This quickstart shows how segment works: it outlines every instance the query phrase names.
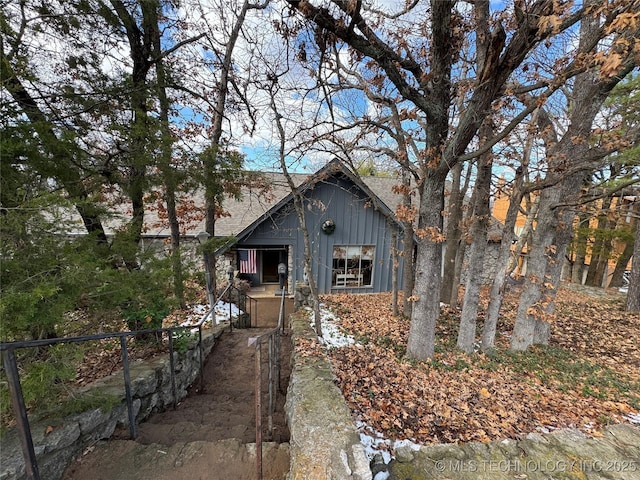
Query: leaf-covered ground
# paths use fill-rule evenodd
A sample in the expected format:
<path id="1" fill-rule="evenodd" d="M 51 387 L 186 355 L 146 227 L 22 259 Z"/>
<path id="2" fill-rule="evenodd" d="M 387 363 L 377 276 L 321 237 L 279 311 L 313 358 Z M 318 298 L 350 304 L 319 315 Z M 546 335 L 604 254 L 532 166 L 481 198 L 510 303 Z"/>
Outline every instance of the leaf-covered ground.
<path id="1" fill-rule="evenodd" d="M 419 443 L 486 441 L 504 438 L 516 438 L 535 431 L 574 427 L 595 435 L 603 425 L 636 418 L 640 404 L 640 315 L 624 312 L 621 296 L 601 294 L 598 298 L 579 291 L 560 289 L 557 306 L 557 318 L 552 328 L 552 338 L 549 347 L 537 347 L 524 354 L 510 354 L 506 348 L 512 328 L 517 298 L 513 294 L 506 299 L 498 335 L 498 350 L 490 356 L 480 352 L 469 355 L 455 351 L 459 310 L 443 307 L 438 327 L 435 359 L 428 362 L 410 362 L 405 357 L 409 320 L 392 316 L 390 294 L 362 295 L 327 295 L 321 300 L 336 316 L 341 327 L 356 339 L 357 345 L 329 349 L 329 354 L 341 389 L 355 417 L 389 439 L 410 439 Z M 317 346 L 307 345 L 310 355 Z M 481 317 L 478 323 L 478 333 L 482 327 Z"/>

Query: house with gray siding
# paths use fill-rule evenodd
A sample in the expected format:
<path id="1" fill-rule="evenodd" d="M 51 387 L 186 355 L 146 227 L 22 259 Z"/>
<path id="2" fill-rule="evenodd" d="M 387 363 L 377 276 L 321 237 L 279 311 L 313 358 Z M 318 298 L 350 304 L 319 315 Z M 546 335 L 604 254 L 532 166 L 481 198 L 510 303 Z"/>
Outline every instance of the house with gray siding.
<path id="1" fill-rule="evenodd" d="M 402 225 L 394 218 L 393 211 L 403 198 L 392 190 L 401 180 L 389 177 L 358 177 L 338 160 L 333 160 L 313 174 L 292 173 L 292 179 L 303 195 L 307 229 L 309 233 L 312 251 L 312 273 L 316 280 L 319 293 L 342 292 L 367 293 L 390 291 L 392 287 L 392 252 L 403 250 L 400 240 Z M 253 294 L 277 290 L 279 285 L 278 266 L 283 263 L 286 269 L 287 289 L 290 294 L 294 293 L 296 282 L 304 281 L 303 267 L 304 249 L 303 236 L 294 207 L 292 194 L 283 173 L 263 172 L 260 185 L 245 185 L 239 198 L 228 198 L 223 202 L 224 213 L 215 222 L 215 237 L 233 237 L 236 241 L 217 252 L 217 277 L 222 285 L 226 280 L 229 267 L 233 268 L 236 276 L 250 282 Z M 202 258 L 198 251 L 199 238 L 206 227 L 202 213 L 205 202 L 202 190 L 182 195 L 178 202 L 183 208 L 195 213 L 182 220 L 181 231 L 182 257 L 197 269 L 202 267 Z M 162 209 L 149 202 L 146 206 L 140 248 L 164 256 L 170 249 L 170 230 Z M 130 220 L 130 206 L 126 197 L 121 196 L 104 206 L 109 213 L 104 220 L 105 231 L 110 239 Z M 86 230 L 76 210 L 69 212 L 70 228 L 65 232 L 69 235 L 85 235 Z M 398 288 L 402 288 L 402 257 L 398 257 Z"/>
<path id="2" fill-rule="evenodd" d="M 316 280 L 319 293 L 341 292 L 364 293 L 390 291 L 392 287 L 393 254 L 401 249 L 402 225 L 395 218 L 388 204 L 382 200 L 383 195 L 395 208 L 400 196 L 393 194 L 392 187 L 399 183 L 397 179 L 378 177 L 366 177 L 362 179 L 351 173 L 339 160 L 334 160 L 314 174 L 302 179 L 296 175 L 299 191 L 303 194 L 306 226 L 311 242 L 312 273 Z M 290 191 L 237 232 L 224 232 L 235 236 L 237 242 L 219 253 L 219 264 L 230 265 L 236 269 L 239 278 L 249 281 L 253 289 L 268 288 L 279 284 L 278 265 L 286 266 L 288 290 L 295 288 L 296 282 L 303 281 L 304 238 L 294 206 L 293 195 Z M 242 209 L 226 206 L 232 216 L 220 220 L 216 225 L 216 231 L 225 230 L 225 222 L 231 222 L 233 217 L 239 215 L 250 218 Z M 402 279 L 402 257 L 397 257 L 398 281 Z M 274 186 L 283 179 L 272 173 Z M 251 204 L 251 198 L 243 197 L 243 204 Z"/>
<path id="3" fill-rule="evenodd" d="M 402 201 L 402 196 L 393 190 L 401 183 L 399 178 L 355 175 L 336 158 L 313 174 L 292 173 L 292 180 L 303 195 L 307 229 L 310 237 L 313 275 L 320 293 L 374 293 L 392 290 L 394 252 L 403 252 L 402 225 L 394 216 L 395 209 Z M 294 207 L 293 196 L 283 173 L 263 172 L 260 181 L 246 185 L 238 198 L 226 198 L 223 204 L 225 212 L 215 223 L 215 237 L 234 237 L 234 242 L 217 252 L 217 279 L 224 285 L 230 267 L 238 277 L 251 283 L 252 295 L 277 291 L 279 286 L 278 266 L 285 266 L 288 293 L 294 294 L 297 282 L 303 281 L 304 240 Z M 181 219 L 183 259 L 202 269 L 202 259 L 198 252 L 198 239 L 205 228 L 202 212 L 205 203 L 202 190 L 183 194 L 178 203 L 184 209 L 197 213 Z M 162 209 L 148 203 L 145 212 L 141 248 L 164 256 L 170 247 L 170 232 L 167 220 L 161 216 Z M 484 278 L 489 281 L 495 274 L 495 264 L 502 235 L 502 224 L 493 218 L 487 236 L 487 253 L 485 261 Z M 104 221 L 105 230 L 110 238 L 130 220 L 130 206 L 123 196 L 120 201 L 111 203 Z M 73 226 L 67 235 L 86 235 L 82 221 L 75 211 L 69 213 Z M 396 255 L 397 275 L 397 289 L 402 289 L 404 253 Z"/>

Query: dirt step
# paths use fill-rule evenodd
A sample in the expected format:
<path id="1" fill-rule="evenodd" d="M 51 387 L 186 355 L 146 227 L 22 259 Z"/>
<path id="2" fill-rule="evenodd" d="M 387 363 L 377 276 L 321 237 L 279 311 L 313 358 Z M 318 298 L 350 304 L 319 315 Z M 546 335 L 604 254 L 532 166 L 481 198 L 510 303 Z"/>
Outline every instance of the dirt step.
<path id="1" fill-rule="evenodd" d="M 231 438 L 212 442 L 203 441 L 181 442 L 171 446 L 155 444 L 144 445 L 136 441 L 126 440 L 114 440 L 98 443 L 92 450 L 90 455 L 84 455 L 68 468 L 63 479 L 83 478 L 90 473 L 95 480 L 173 480 L 177 479 L 202 480 L 230 479 L 239 480 L 256 480 L 256 454 L 255 443 L 247 444 L 236 438 Z M 263 443 L 263 479 L 284 480 L 289 470 L 289 443 Z M 114 462 L 113 458 L 118 458 L 119 462 Z"/>
<path id="2" fill-rule="evenodd" d="M 110 441 L 101 443 L 89 454 L 85 455 L 65 471 L 64 480 L 172 480 L 179 479 L 236 480 L 256 478 L 255 436 L 254 369 L 255 346 L 249 346 L 249 339 L 271 330 L 265 329 L 236 329 L 221 336 L 204 364 L 203 387 L 197 382 L 190 394 L 179 403 L 176 409 L 157 413 L 138 426 L 136 442 L 118 435 Z M 290 369 L 289 355 L 292 343 L 284 336 L 281 340 L 282 350 L 282 390 L 277 397 L 273 422 L 273 438 L 266 437 L 266 418 L 263 417 L 263 439 L 284 443 L 263 443 L 263 479 L 268 480 L 284 479 L 289 468 L 289 433 L 285 420 L 284 409 L 285 395 Z M 267 375 L 263 376 L 263 414 L 267 412 Z M 262 356 L 265 368 L 267 355 Z"/>
<path id="3" fill-rule="evenodd" d="M 218 420 L 219 416 L 209 419 L 196 419 L 192 422 L 183 421 L 171 423 L 141 424 L 139 427 L 137 441 L 143 444 L 160 444 L 166 446 L 171 446 L 178 443 L 201 441 L 214 442 L 221 439 L 230 438 L 235 438 L 247 443 L 255 439 L 255 428 L 246 425 L 247 421 L 243 416 L 231 413 L 222 421 Z"/>

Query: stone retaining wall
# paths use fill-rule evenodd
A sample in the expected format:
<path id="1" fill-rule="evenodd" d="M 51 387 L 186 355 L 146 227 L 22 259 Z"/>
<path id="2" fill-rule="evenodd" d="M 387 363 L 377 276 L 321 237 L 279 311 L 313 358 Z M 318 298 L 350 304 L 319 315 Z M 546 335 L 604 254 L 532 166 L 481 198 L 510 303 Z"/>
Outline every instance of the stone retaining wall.
<path id="1" fill-rule="evenodd" d="M 99 440 L 110 438 L 117 427 L 128 427 L 128 415 L 125 397 L 123 372 L 120 371 L 95 382 L 83 389 L 115 399 L 115 406 L 105 411 L 98 408 L 63 418 L 38 420 L 30 418 L 30 425 L 41 480 L 59 480 L 70 462 Z M 131 386 L 136 423 L 143 421 L 156 411 L 164 410 L 173 404 L 173 398 L 169 357 L 156 357 L 150 361 L 132 363 L 130 369 Z M 22 480 L 26 478 L 25 467 L 20 443 L 16 431 L 10 431 L 0 441 L 0 480 Z M 184 353 L 174 352 L 177 400 L 183 399 L 187 394 L 187 390 L 198 376 L 200 367 L 200 351 L 196 343 L 192 342 Z M 220 325 L 211 329 L 203 330 L 203 350 L 205 359 L 224 330 Z"/>
<path id="2" fill-rule="evenodd" d="M 328 360 L 324 355 L 302 355 L 296 351 L 296 344 L 303 340 L 313 340 L 316 336 L 309 323 L 308 315 L 294 314 L 290 318 L 293 345 L 292 354 L 292 370 L 287 394 L 286 411 L 290 434 L 290 448 L 291 458 L 289 480 L 370 480 L 372 476 L 364 448 L 360 441 L 349 409 L 335 382 L 335 378 Z"/>
<path id="3" fill-rule="evenodd" d="M 544 434 L 532 433 L 519 440 L 508 439 L 486 443 L 473 442 L 465 444 L 440 444 L 423 446 L 416 450 L 407 445 L 396 450 L 396 458 L 390 463 L 388 480 L 426 480 L 440 478 L 454 480 L 510 480 L 517 479 L 540 480 L 558 479 L 569 480 L 636 480 L 640 479 L 640 428 L 626 423 L 606 427 L 596 438 L 590 438 L 578 430 L 566 429 Z"/>

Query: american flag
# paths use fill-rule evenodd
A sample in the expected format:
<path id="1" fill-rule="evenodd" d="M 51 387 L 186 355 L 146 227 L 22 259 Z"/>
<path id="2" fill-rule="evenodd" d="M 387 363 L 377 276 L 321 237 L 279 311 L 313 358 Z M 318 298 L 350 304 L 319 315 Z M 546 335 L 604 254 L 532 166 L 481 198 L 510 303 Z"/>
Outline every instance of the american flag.
<path id="1" fill-rule="evenodd" d="M 247 250 L 239 250 L 240 266 L 240 273 L 253 274 L 257 274 L 257 257 L 255 249 L 251 249 Z"/>

